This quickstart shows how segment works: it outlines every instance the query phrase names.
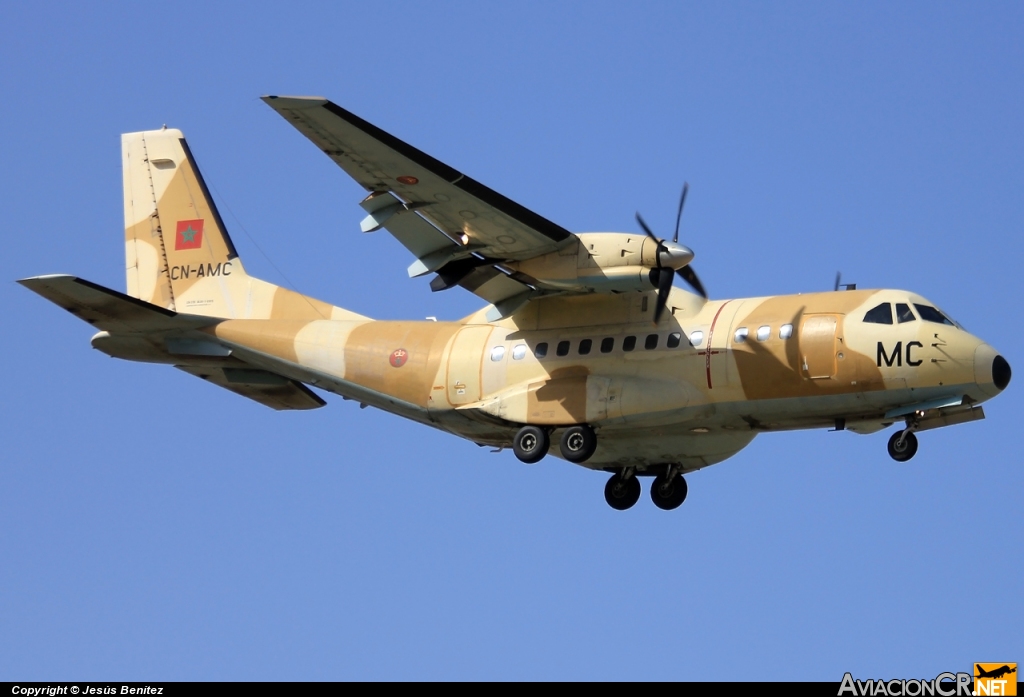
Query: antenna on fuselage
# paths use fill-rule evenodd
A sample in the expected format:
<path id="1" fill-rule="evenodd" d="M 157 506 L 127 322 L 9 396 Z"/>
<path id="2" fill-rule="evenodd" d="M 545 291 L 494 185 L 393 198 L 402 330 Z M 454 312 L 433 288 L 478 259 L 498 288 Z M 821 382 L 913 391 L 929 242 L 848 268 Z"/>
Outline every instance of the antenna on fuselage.
<path id="1" fill-rule="evenodd" d="M 841 284 L 841 272 L 837 272 L 834 287 L 834 291 L 838 291 L 842 287 L 846 290 L 856 290 L 856 283 L 846 284 Z"/>

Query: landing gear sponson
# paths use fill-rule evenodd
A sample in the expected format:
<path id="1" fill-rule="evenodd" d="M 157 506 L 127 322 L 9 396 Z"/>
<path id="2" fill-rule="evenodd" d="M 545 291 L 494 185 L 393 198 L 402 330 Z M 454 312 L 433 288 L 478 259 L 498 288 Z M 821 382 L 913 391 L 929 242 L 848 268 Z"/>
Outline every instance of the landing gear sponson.
<path id="1" fill-rule="evenodd" d="M 560 440 L 559 448 L 563 458 L 574 463 L 582 463 L 589 459 L 596 451 L 597 437 L 593 428 L 586 424 L 578 424 L 566 428 Z M 525 425 L 518 431 L 513 440 L 513 450 L 517 458 L 528 464 L 536 463 L 546 455 L 550 447 L 550 431 L 537 425 Z"/>

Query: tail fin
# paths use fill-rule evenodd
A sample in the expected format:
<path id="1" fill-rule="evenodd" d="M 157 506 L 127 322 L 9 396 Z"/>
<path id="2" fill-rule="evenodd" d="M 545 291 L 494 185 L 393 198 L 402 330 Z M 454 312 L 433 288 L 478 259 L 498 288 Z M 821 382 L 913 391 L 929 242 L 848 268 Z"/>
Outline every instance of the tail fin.
<path id="1" fill-rule="evenodd" d="M 127 294 L 172 311 L 228 318 L 350 319 L 361 316 L 248 276 L 245 271 L 183 135 L 178 129 L 165 129 L 124 134 L 122 140 L 126 250 Z"/>
<path id="2" fill-rule="evenodd" d="M 199 300 L 190 292 L 201 279 L 246 275 L 236 251 L 181 132 L 174 128 L 122 135 L 126 244 L 127 290 L 130 295 L 174 311 L 188 311 L 187 304 Z"/>

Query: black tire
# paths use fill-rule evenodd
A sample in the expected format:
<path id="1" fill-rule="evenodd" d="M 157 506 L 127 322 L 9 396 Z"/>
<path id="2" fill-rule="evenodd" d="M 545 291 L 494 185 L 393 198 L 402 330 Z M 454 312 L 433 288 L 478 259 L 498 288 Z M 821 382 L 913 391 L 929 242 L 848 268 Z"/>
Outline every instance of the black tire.
<path id="1" fill-rule="evenodd" d="M 911 459 L 916 453 L 918 449 L 918 441 L 914 433 L 912 432 L 905 435 L 901 444 L 899 442 L 902 431 L 897 431 L 889 438 L 887 449 L 890 456 L 897 462 L 905 462 Z"/>
<path id="2" fill-rule="evenodd" d="M 632 507 L 638 500 L 641 494 L 641 486 L 636 476 L 632 476 L 627 480 L 623 480 L 621 474 L 615 474 L 608 481 L 605 488 L 605 496 L 607 503 L 615 510 L 626 510 Z"/>
<path id="3" fill-rule="evenodd" d="M 594 454 L 597 446 L 597 438 L 593 428 L 585 424 L 568 427 L 564 432 L 560 441 L 560 451 L 563 457 L 570 462 L 579 463 L 586 461 Z"/>
<path id="4" fill-rule="evenodd" d="M 682 504 L 686 498 L 688 490 L 687 483 L 682 475 L 675 476 L 671 482 L 666 484 L 666 479 L 664 475 L 658 475 L 654 480 L 650 489 L 651 498 L 656 506 L 663 510 L 673 510 Z"/>
<path id="5" fill-rule="evenodd" d="M 513 450 L 517 458 L 527 464 L 533 464 L 541 460 L 548 452 L 550 445 L 550 438 L 548 432 L 544 429 L 534 425 L 526 425 L 520 429 L 514 437 Z"/>

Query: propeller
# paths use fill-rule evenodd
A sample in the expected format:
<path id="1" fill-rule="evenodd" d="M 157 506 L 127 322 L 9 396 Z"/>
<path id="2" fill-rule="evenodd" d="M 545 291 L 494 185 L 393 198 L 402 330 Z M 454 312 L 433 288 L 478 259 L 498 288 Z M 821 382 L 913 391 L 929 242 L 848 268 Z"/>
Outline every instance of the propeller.
<path id="1" fill-rule="evenodd" d="M 654 322 L 658 323 L 667 303 L 671 289 L 674 272 L 706 300 L 708 295 L 696 274 L 689 265 L 694 253 L 686 247 L 678 244 L 678 240 L 681 218 L 688 191 L 688 183 L 684 183 L 680 197 L 674 234 L 671 243 L 656 236 L 645 222 L 638 211 L 636 215 L 637 222 L 646 234 L 657 243 L 655 258 L 656 268 L 651 271 L 651 279 L 658 290 L 657 302 L 655 307 Z"/>

